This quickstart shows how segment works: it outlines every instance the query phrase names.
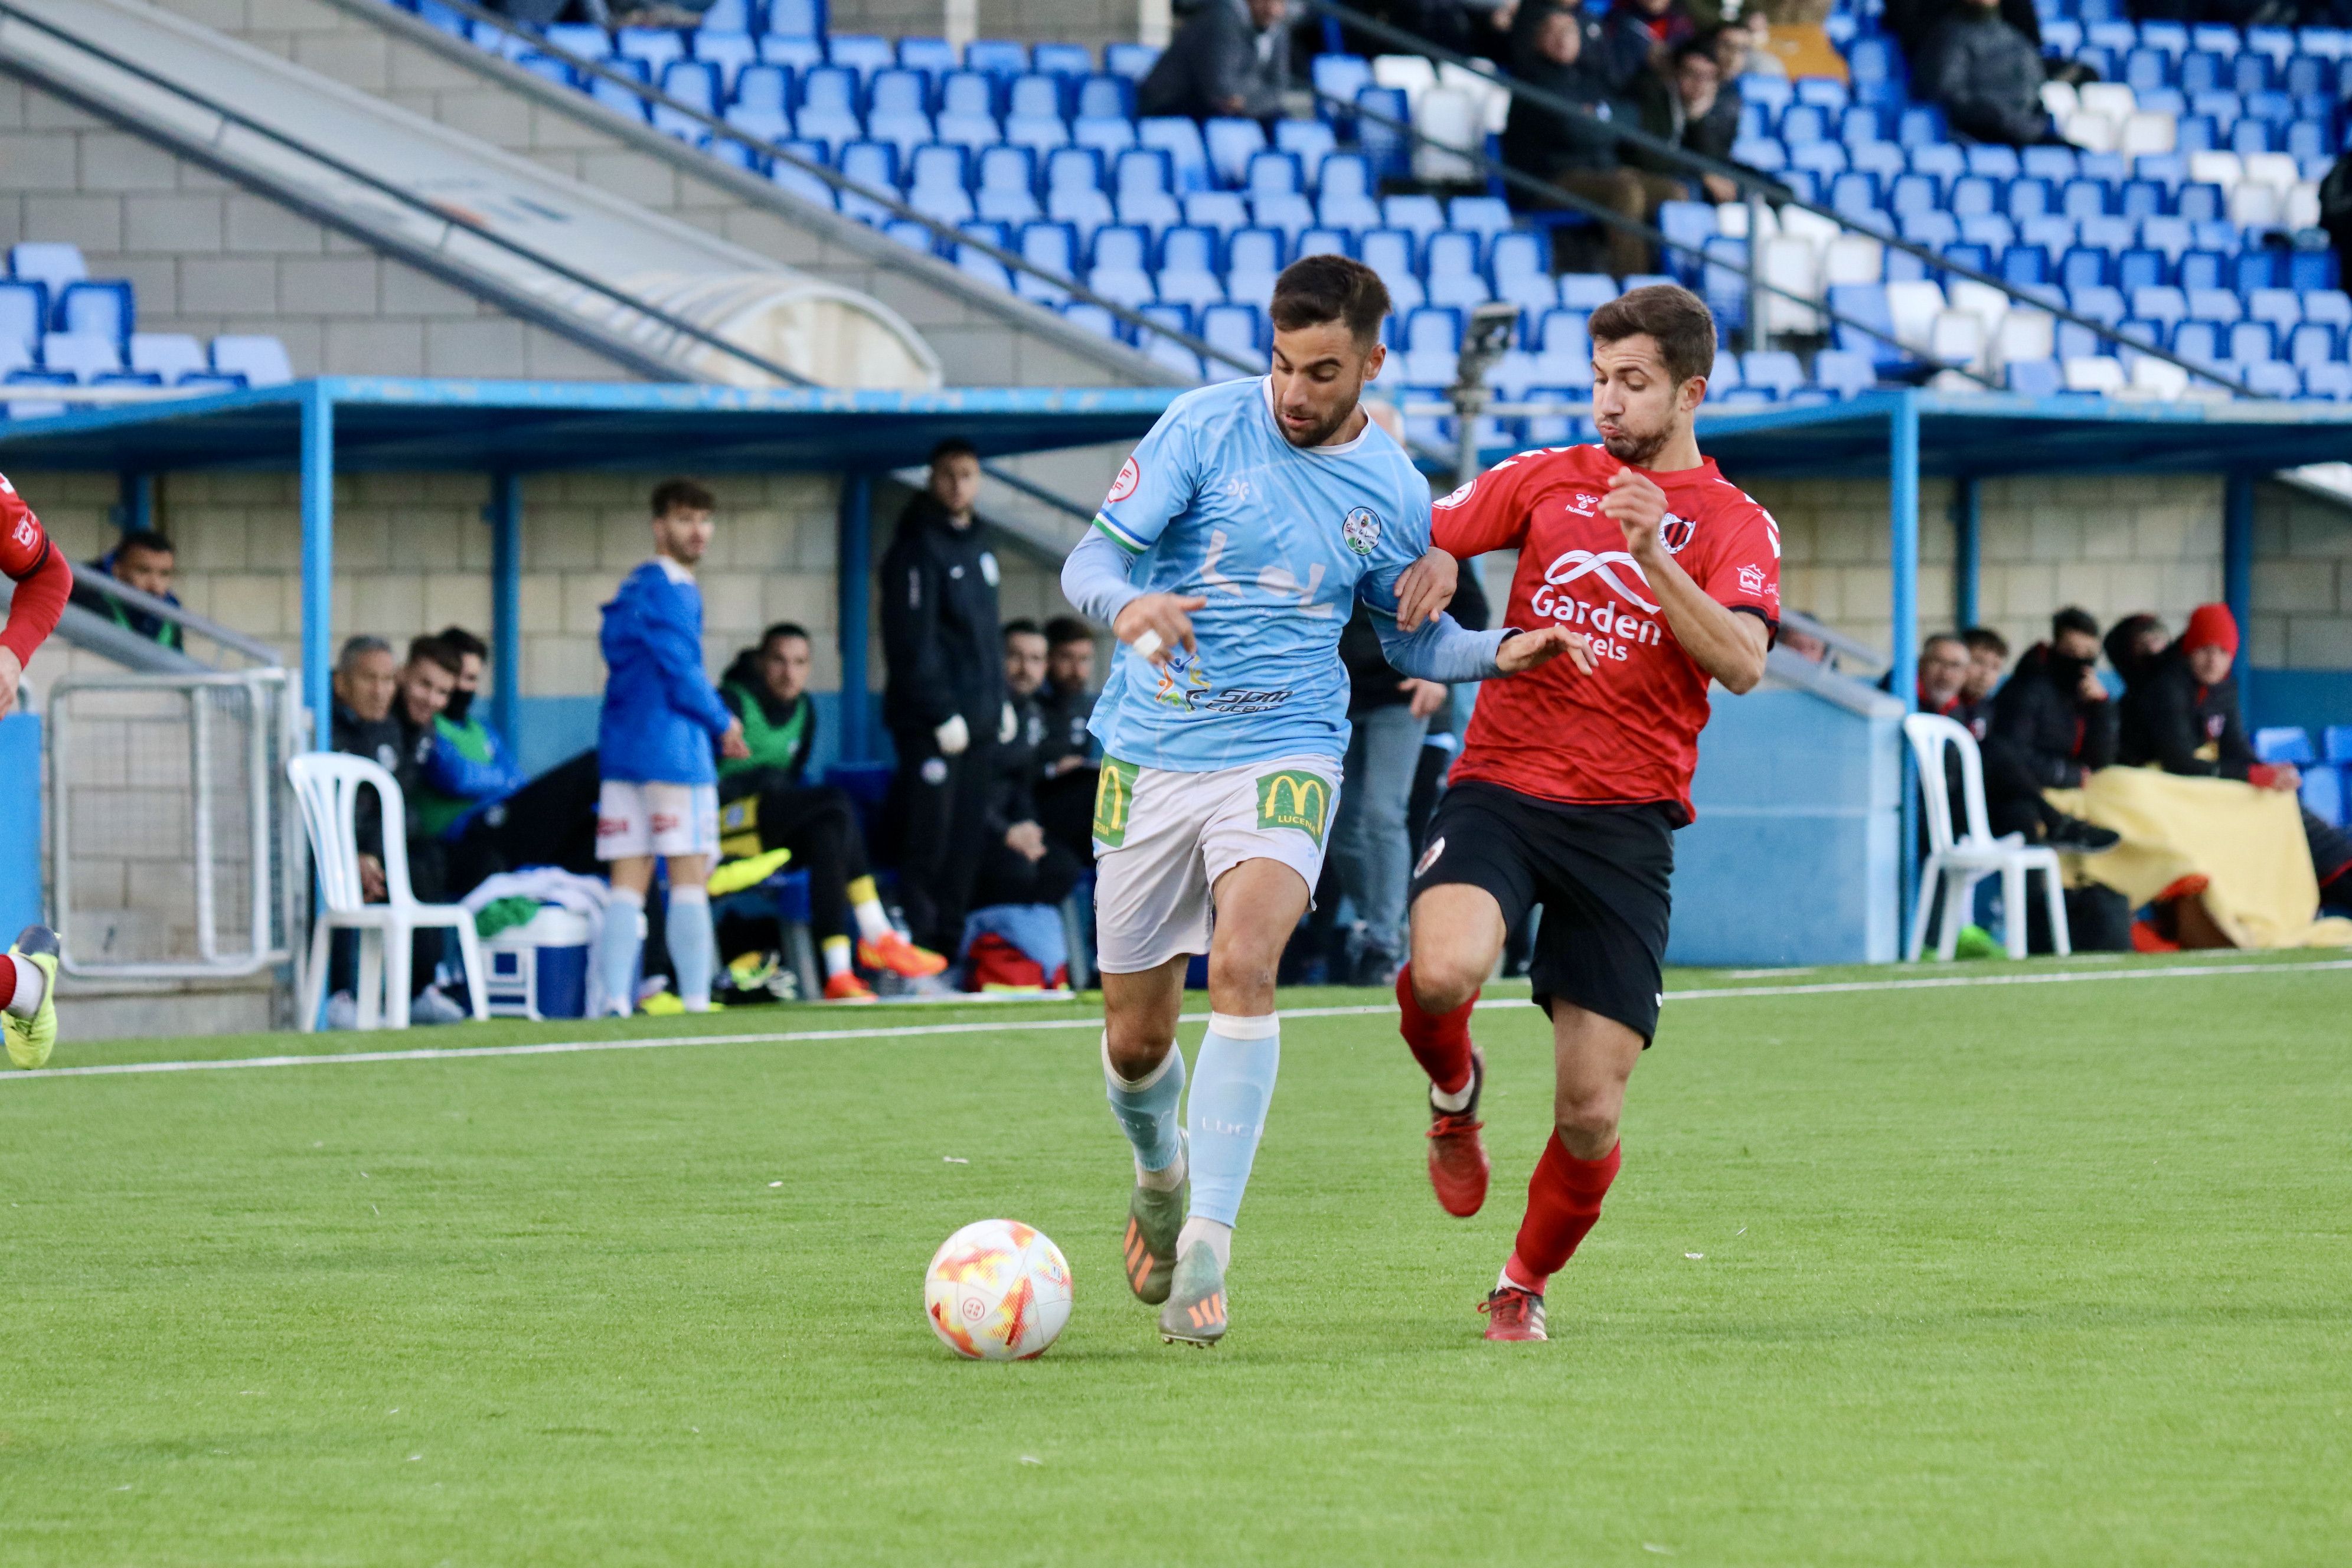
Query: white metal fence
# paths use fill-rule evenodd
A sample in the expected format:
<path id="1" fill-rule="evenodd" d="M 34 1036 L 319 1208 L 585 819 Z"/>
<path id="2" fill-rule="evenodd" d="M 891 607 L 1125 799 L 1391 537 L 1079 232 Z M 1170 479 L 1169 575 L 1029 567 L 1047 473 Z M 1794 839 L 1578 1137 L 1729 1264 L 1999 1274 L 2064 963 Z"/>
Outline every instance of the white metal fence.
<path id="1" fill-rule="evenodd" d="M 77 675 L 54 683 L 49 700 L 52 901 L 67 973 L 88 977 L 171 980 L 246 976 L 286 962 L 298 943 L 305 871 L 282 769 L 296 744 L 299 696 L 293 671 L 274 668 L 249 670 Z"/>

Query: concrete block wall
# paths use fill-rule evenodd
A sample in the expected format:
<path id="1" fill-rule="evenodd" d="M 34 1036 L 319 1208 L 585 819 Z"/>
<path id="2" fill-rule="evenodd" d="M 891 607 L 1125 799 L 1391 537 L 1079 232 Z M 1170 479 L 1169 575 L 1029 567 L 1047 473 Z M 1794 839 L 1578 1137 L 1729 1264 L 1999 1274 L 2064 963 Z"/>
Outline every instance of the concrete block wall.
<path id="1" fill-rule="evenodd" d="M 337 481 L 335 637 L 368 633 L 400 643 L 455 622 L 488 635 L 490 537 L 481 514 L 488 494 L 487 479 L 472 474 L 354 474 Z M 591 695 L 601 691 L 604 670 L 596 647 L 601 608 L 622 576 L 651 553 L 646 500 L 663 474 L 542 474 L 525 482 L 521 692 L 530 697 Z M 766 624 L 790 618 L 814 634 L 813 685 L 826 690 L 840 685 L 835 579 L 838 485 L 830 475 L 714 477 L 720 524 L 698 576 L 705 599 L 707 666 L 714 677 Z M 178 595 L 191 609 L 298 656 L 300 628 L 299 494 L 292 475 L 189 473 L 159 479 L 154 516 L 178 545 Z M 119 494 L 111 476 L 21 472 L 9 477 L 77 561 L 100 555 L 115 531 L 108 515 Z M 1000 543 L 1001 600 L 1006 616 L 1066 614 L 1054 567 Z M 45 682 L 90 659 L 56 646 L 39 654 L 33 675 Z M 896 519 L 885 513 L 876 522 L 876 559 L 890 540 Z M 877 634 L 867 665 L 877 686 L 883 668 Z"/>
<path id="2" fill-rule="evenodd" d="M 2222 485 L 2217 478 L 2034 477 L 1986 479 L 1979 486 L 1979 616 L 2021 649 L 2046 637 L 2052 611 L 2077 603 L 2105 623 L 2139 609 L 2153 611 L 2177 629 L 2196 604 L 2221 597 Z M 1783 603 L 1883 648 L 1889 644 L 1892 575 L 1886 485 L 1881 480 L 1773 480 L 1747 487 L 1782 526 Z M 1921 485 L 1919 614 L 1922 635 L 1951 626 L 1954 616 L 1952 483 L 1930 479 Z"/>
<path id="3" fill-rule="evenodd" d="M 457 59 L 402 30 L 403 16 L 372 0 L 154 0 L 163 7 L 562 174 L 732 241 L 775 261 L 869 294 L 900 312 L 932 344 L 951 384 L 1090 385 L 1150 383 L 1167 378 L 1130 354 L 1124 371 L 975 303 L 967 284 L 929 282 L 897 243 L 854 223 L 808 212 L 803 222 L 727 188 L 717 163 L 644 132 L 655 145 L 640 145 L 586 98 L 465 51 Z M 936 9 L 922 30 L 939 31 Z"/>
<path id="4" fill-rule="evenodd" d="M 985 37 L 1080 43 L 1098 52 L 1105 43 L 1136 41 L 1139 30 L 1138 0 L 1055 0 L 1050 5 L 1024 5 L 1018 0 L 978 0 L 977 35 Z M 945 9 L 942 0 L 835 0 L 830 7 L 831 26 L 835 31 L 875 33 L 889 36 L 943 34 Z"/>
<path id="5" fill-rule="evenodd" d="M 601 356 L 394 260 L 15 78 L 0 76 L 0 245 L 35 239 L 79 245 L 94 277 L 128 279 L 135 286 L 140 330 L 195 334 L 262 333 L 282 339 L 297 373 L 605 380 L 635 378 Z"/>
<path id="6" fill-rule="evenodd" d="M 2265 484 L 2257 488 L 2255 520 L 2255 565 L 2252 583 L 2253 619 L 2248 644 L 2254 665 L 2273 668 L 2352 670 L 2352 510 L 2281 485 Z"/>

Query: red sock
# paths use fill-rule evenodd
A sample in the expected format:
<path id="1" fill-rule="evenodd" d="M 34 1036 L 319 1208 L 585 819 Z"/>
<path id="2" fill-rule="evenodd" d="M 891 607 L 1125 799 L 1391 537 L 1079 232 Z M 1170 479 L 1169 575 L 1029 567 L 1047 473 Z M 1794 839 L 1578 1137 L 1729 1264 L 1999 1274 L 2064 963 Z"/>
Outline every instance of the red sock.
<path id="1" fill-rule="evenodd" d="M 1551 1275 L 1562 1268 L 1600 1216 L 1603 1198 L 1621 1166 L 1621 1146 L 1614 1146 L 1600 1160 L 1584 1161 L 1569 1154 L 1555 1131 L 1530 1180 L 1528 1205 L 1505 1271 L 1513 1282 L 1541 1294 Z"/>
<path id="2" fill-rule="evenodd" d="M 4 1007 L 13 999 L 16 987 L 16 973 L 15 963 L 5 953 L 0 953 L 0 1007 Z"/>
<path id="3" fill-rule="evenodd" d="M 1402 1014 L 1401 1033 L 1418 1061 L 1441 1093 L 1456 1094 L 1468 1085 L 1472 1069 L 1472 1041 L 1469 1025 L 1477 993 L 1455 1009 L 1441 1015 L 1432 1015 L 1421 1007 L 1414 996 L 1409 963 L 1398 974 L 1395 990 Z"/>

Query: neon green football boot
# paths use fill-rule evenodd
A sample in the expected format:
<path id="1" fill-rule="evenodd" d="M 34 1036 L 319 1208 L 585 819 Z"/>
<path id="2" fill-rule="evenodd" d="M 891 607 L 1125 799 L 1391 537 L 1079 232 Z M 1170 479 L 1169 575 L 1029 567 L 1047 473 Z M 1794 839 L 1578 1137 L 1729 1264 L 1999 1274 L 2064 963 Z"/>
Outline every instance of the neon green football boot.
<path id="1" fill-rule="evenodd" d="M 1151 1190 L 1138 1183 L 1132 1189 L 1128 1224 L 1121 1242 L 1125 1273 L 1133 1293 L 1145 1303 L 1156 1305 L 1168 1301 L 1177 1261 L 1177 1244 L 1189 1205 L 1189 1177 L 1171 1190 Z"/>
<path id="2" fill-rule="evenodd" d="M 56 983 L 60 941 L 54 931 L 37 923 L 26 927 L 9 951 L 10 956 L 23 960 L 39 970 L 46 983 L 42 1002 L 31 1019 L 21 1018 L 12 1012 L 0 1011 L 0 1033 L 5 1033 L 6 1054 L 17 1068 L 30 1069 L 43 1067 L 50 1058 L 57 1037 Z"/>

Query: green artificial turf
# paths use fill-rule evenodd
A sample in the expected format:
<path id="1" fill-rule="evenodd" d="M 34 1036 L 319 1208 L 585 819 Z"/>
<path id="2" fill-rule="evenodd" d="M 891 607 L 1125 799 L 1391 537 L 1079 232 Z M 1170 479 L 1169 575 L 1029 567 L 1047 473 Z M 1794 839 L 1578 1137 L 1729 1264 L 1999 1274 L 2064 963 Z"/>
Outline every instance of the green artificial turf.
<path id="1" fill-rule="evenodd" d="M 598 1026 L 498 1025 L 412 1036 L 62 1046 L 57 1065 L 563 1038 L 990 1023 L 959 1035 L 0 1081 L 0 1563 L 2325 1563 L 2352 1550 L 2352 973 L 2284 963 L 2252 974 L 1675 1001 L 1632 1088 L 1624 1168 L 1601 1224 L 1551 1293 L 1549 1345 L 1486 1345 L 1474 1310 L 1507 1248 L 1549 1103 L 1545 1026 L 1523 1006 L 1482 1013 L 1496 1193 L 1474 1221 L 1444 1217 L 1423 1178 L 1419 1079 L 1386 1015 L 1296 1019 L 1232 1274 L 1233 1334 L 1213 1352 L 1162 1346 L 1118 1277 L 1127 1155 L 1103 1102 L 1091 1028 L 1025 1029 L 1018 1019 L 1083 1019 L 1085 1005 L 784 1011 Z M 1040 1225 L 1070 1257 L 1078 1307 L 1059 1344 L 1027 1365 L 956 1362 L 921 1318 L 920 1269 L 950 1230 L 994 1214 Z M 1313 993 L 1289 1005 L 1375 1003 L 1370 993 Z"/>

